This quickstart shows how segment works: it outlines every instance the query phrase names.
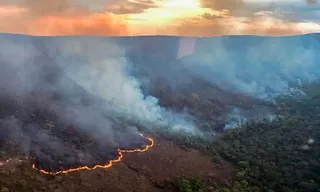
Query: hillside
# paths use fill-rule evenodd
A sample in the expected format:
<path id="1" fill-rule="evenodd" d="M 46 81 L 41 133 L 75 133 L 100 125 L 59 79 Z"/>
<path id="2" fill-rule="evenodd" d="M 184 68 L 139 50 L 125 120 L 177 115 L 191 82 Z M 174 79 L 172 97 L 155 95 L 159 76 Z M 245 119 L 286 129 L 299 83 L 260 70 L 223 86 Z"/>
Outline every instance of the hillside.
<path id="1" fill-rule="evenodd" d="M 230 177 L 225 178 L 225 181 L 212 187 L 206 177 L 201 180 L 197 180 L 196 177 L 183 177 L 177 181 L 171 182 L 171 186 L 178 191 L 199 191 L 232 192 L 248 191 L 257 192 L 264 191 L 271 192 L 276 191 L 293 192 L 317 192 L 320 188 L 319 182 L 320 174 L 319 169 L 320 165 L 319 142 L 320 137 L 319 126 L 319 91 L 320 85 L 317 83 L 309 85 L 305 85 L 304 90 L 307 96 L 299 99 L 292 97 L 285 96 L 277 99 L 280 104 L 277 112 L 282 116 L 273 121 L 266 120 L 258 122 L 249 122 L 235 129 L 229 130 L 223 135 L 213 141 L 204 141 L 194 138 L 190 138 L 188 143 L 201 148 L 210 156 L 227 160 L 236 166 L 235 173 Z"/>
<path id="2" fill-rule="evenodd" d="M 252 135 L 248 135 L 246 125 L 242 129 L 230 132 L 226 130 L 251 120 L 272 119 L 279 115 L 290 119 L 296 108 L 282 113 L 278 95 L 301 98 L 305 95 L 316 94 L 317 85 L 310 94 L 304 86 L 316 80 L 320 76 L 317 50 L 319 46 L 317 34 L 301 36 L 277 38 L 244 36 L 202 38 L 158 37 L 35 37 L 19 35 L 0 34 L 0 60 L 1 64 L 0 77 L 0 121 L 1 163 L 10 158 L 14 159 L 0 166 L 1 187 L 6 191 L 138 191 L 165 191 L 176 190 L 167 184 L 178 178 L 207 178 L 204 183 L 212 187 L 216 185 L 231 188 L 239 165 L 237 160 L 242 161 L 244 154 L 239 154 L 233 146 L 248 145 L 240 139 L 227 139 L 233 134 L 242 135 L 244 141 L 257 140 L 268 142 L 270 140 L 258 139 L 268 130 L 269 124 L 254 124 L 254 127 L 267 127 Z M 151 145 L 148 136 L 154 139 L 155 145 L 145 152 L 124 154 L 121 162 L 116 163 L 110 168 L 91 171 L 77 171 L 63 175 L 45 175 L 31 168 L 34 163 L 37 168 L 53 172 L 85 166 L 93 167 L 98 164 L 105 164 L 119 156 L 117 149 L 125 150 L 144 149 Z M 263 187 L 265 183 L 246 177 L 251 187 Z M 273 126 L 272 135 L 277 134 L 280 121 L 275 121 Z M 251 158 L 257 152 L 247 149 L 245 155 Z M 288 98 L 283 103 L 289 102 Z"/>

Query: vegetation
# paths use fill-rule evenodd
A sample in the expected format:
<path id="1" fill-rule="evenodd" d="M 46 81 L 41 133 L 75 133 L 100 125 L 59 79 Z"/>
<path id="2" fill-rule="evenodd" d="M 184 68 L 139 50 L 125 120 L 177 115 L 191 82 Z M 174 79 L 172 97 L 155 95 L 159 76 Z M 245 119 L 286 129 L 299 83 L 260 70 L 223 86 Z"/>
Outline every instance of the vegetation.
<path id="1" fill-rule="evenodd" d="M 204 148 L 213 155 L 219 154 L 222 158 L 231 162 L 237 166 L 235 177 L 217 187 L 210 191 L 225 191 L 236 192 L 240 191 L 257 192 L 274 192 L 278 191 L 287 192 L 315 192 L 320 191 L 320 91 L 320 84 L 304 88 L 308 95 L 303 98 L 284 97 L 278 98 L 279 108 L 279 118 L 273 121 L 250 122 L 238 128 L 230 130 L 220 138 L 213 142 L 204 144 Z M 184 192 L 197 192 L 199 189 L 194 188 L 192 182 L 182 180 L 179 191 Z M 202 186 L 202 191 L 209 191 L 208 187 Z"/>
<path id="2" fill-rule="evenodd" d="M 199 179 L 193 179 L 189 180 L 183 179 L 177 179 L 172 183 L 174 188 L 179 190 L 181 192 L 203 192 L 206 186 L 205 185 L 203 181 Z"/>

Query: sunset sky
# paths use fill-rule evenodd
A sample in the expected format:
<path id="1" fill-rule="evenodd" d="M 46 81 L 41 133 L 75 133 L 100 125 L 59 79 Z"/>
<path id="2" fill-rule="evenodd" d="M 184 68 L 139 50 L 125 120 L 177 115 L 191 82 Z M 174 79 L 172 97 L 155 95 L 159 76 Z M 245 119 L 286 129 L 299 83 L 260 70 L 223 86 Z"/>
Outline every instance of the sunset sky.
<path id="1" fill-rule="evenodd" d="M 266 35 L 274 36 L 298 34 L 316 32 L 320 32 L 320 5 L 318 5 L 316 0 L 0 0 L 0 32 L 11 33 L 19 33 L 35 35 L 148 35 L 167 35 L 200 36 L 223 35 L 232 34 L 236 35 L 243 34 Z"/>

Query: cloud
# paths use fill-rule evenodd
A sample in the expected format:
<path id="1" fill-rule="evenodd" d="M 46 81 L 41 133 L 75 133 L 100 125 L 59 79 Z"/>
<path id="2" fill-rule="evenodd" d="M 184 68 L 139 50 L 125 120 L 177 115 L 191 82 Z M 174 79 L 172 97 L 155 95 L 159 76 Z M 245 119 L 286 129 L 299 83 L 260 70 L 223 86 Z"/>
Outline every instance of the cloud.
<path id="1" fill-rule="evenodd" d="M 252 35 L 280 36 L 287 35 L 294 35 L 313 32 L 314 31 L 320 31 L 320 25 L 314 23 L 294 22 L 284 21 L 280 19 L 273 18 L 271 17 L 262 16 L 258 17 L 242 19 L 239 19 L 235 17 L 217 18 L 213 19 L 208 17 L 207 20 L 201 20 L 201 22 L 198 20 L 186 20 L 177 27 L 170 33 L 175 33 L 182 36 L 203 36 L 226 35 L 239 35 L 243 34 Z"/>
<path id="2" fill-rule="evenodd" d="M 242 8 L 244 6 L 244 2 L 241 0 L 227 0 L 223 1 L 215 0 L 201 0 L 201 4 L 204 6 L 202 7 L 218 9 L 224 9 L 233 10 L 237 8 Z"/>
<path id="3" fill-rule="evenodd" d="M 111 14 L 105 13 L 97 14 L 79 17 L 74 18 L 72 17 L 43 17 L 38 19 L 33 22 L 33 27 L 30 32 L 37 35 L 102 35 L 108 35 L 112 36 L 117 35 L 127 35 L 128 33 L 127 26 L 126 22 L 122 19 L 115 16 Z"/>
<path id="4" fill-rule="evenodd" d="M 25 0 L 25 3 L 22 5 L 25 7 L 29 10 L 29 14 L 33 16 L 45 16 L 50 15 L 50 16 L 59 14 L 67 12 L 72 6 L 72 1 L 74 0 L 40 0 L 42 1 L 36 0 Z"/>
<path id="5" fill-rule="evenodd" d="M 221 11 L 217 11 L 209 13 L 205 13 L 201 16 L 205 19 L 211 20 L 220 19 L 228 17 L 229 13 L 229 11 L 227 10 L 223 10 Z"/>
<path id="6" fill-rule="evenodd" d="M 158 6 L 151 0 L 142 0 L 132 1 L 124 0 L 120 0 L 108 5 L 106 10 L 115 14 L 133 14 L 142 13 L 146 10 L 150 8 L 155 8 Z"/>
<path id="7" fill-rule="evenodd" d="M 253 4 L 250 4 L 246 3 L 242 0 L 222 0 L 224 1 L 218 0 L 200 0 L 203 7 L 208 8 L 210 8 L 214 10 L 228 10 L 230 15 L 237 16 L 244 16 L 251 15 L 259 9 Z"/>
<path id="8" fill-rule="evenodd" d="M 296 8 L 293 13 L 298 12 L 303 9 L 316 5 L 318 2 L 318 0 L 284 0 L 280 1 L 266 0 L 226 0 L 222 1 L 218 0 L 200 0 L 203 6 L 203 7 L 210 8 L 216 10 L 221 10 L 225 9 L 229 11 L 230 15 L 235 16 L 239 16 L 254 17 L 254 14 L 261 11 L 266 11 L 285 10 L 285 11 L 289 10 L 293 11 L 292 7 Z"/>
<path id="9" fill-rule="evenodd" d="M 76 12 L 80 12 L 86 10 L 87 8 L 80 5 L 75 4 L 76 0 L 40 0 L 42 1 L 36 0 L 1 0 L 0 3 L 0 7 L 5 7 L 9 6 L 14 7 L 18 7 L 23 8 L 28 10 L 28 16 L 38 17 L 41 16 L 53 16 L 65 14 L 69 13 L 70 14 L 75 14 Z"/>
<path id="10" fill-rule="evenodd" d="M 319 26 L 315 23 L 320 17 L 318 13 L 320 9 L 317 5 L 317 0 L 285 0 L 276 2 L 271 0 L 227 0 L 223 1 L 217 0 L 201 0 L 202 6 L 217 11 L 226 10 L 225 15 L 204 14 L 203 19 L 196 25 L 185 22 L 181 24 L 178 30 L 178 34 L 190 34 L 187 30 L 188 27 L 193 27 L 195 33 L 204 36 L 213 35 L 242 34 L 265 35 L 277 36 L 286 35 L 294 35 L 304 33 L 319 32 Z M 303 27 L 308 26 L 307 29 Z"/>
<path id="11" fill-rule="evenodd" d="M 73 5 L 74 1 L 72 0 L 45 0 L 41 1 L 27 0 L 23 3 L 16 1 L 17 5 L 11 5 L 7 4 L 0 7 L 0 32 L 21 33 L 35 35 L 124 35 L 128 34 L 127 23 L 124 17 L 107 12 L 99 13 L 93 13 L 86 7 Z"/>

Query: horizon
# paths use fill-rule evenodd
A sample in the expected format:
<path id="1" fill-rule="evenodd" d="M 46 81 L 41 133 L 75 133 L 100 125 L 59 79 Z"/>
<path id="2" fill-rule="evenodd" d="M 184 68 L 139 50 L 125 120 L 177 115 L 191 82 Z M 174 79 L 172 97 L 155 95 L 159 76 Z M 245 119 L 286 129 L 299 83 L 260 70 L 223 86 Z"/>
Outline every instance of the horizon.
<path id="1" fill-rule="evenodd" d="M 196 36 L 176 35 L 164 35 L 160 34 L 156 35 L 121 35 L 123 36 L 115 35 L 92 35 L 88 34 L 70 35 L 34 35 L 30 34 L 16 33 L 0 32 L 0 35 L 17 35 L 21 36 L 40 37 L 88 37 L 108 37 L 117 38 L 136 37 L 172 37 L 191 38 L 205 38 L 224 37 L 244 36 L 251 37 L 270 37 L 274 38 L 289 37 L 295 37 L 302 36 L 315 35 L 320 34 L 320 32 L 305 33 L 301 34 L 283 35 L 279 36 L 265 35 L 245 34 L 232 34 L 222 35 L 202 36 Z"/>

